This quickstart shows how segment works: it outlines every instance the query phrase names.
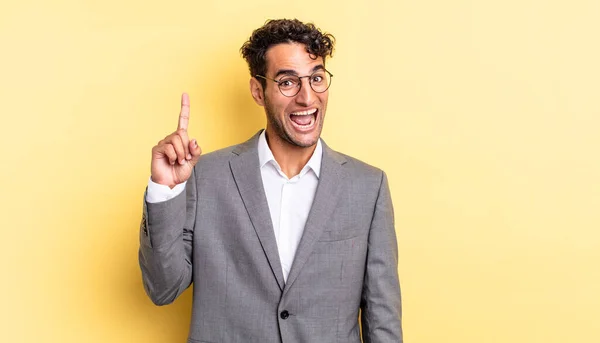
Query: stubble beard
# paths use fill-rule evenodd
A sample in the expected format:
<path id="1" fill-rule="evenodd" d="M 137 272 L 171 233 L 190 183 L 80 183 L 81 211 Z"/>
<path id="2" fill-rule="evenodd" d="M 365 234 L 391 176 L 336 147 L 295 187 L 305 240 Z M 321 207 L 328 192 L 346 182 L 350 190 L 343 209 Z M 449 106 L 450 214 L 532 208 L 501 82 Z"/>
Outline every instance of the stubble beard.
<path id="1" fill-rule="evenodd" d="M 278 120 L 267 97 L 265 95 L 265 110 L 267 118 L 268 125 L 271 126 L 276 135 L 282 140 L 286 142 L 295 147 L 308 148 L 314 146 L 317 142 L 320 136 L 320 133 L 322 129 L 322 120 L 316 123 L 318 132 L 318 135 L 314 142 L 307 144 L 303 144 L 303 143 L 293 139 L 293 137 L 286 131 L 282 122 Z M 319 117 L 324 114 L 319 113 Z"/>

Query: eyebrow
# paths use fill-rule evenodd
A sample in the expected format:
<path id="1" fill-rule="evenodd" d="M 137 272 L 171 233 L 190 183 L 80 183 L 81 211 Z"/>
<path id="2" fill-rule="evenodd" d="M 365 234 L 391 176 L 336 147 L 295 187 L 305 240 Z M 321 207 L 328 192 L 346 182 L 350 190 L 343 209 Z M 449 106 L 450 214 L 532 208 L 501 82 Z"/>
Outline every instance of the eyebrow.
<path id="1" fill-rule="evenodd" d="M 273 76 L 274 79 L 281 75 L 293 75 L 297 76 L 298 74 L 295 70 L 287 69 L 280 69 L 282 70 L 278 70 L 274 77 Z M 325 69 L 324 65 L 320 64 L 312 68 L 312 69 L 310 72 L 311 74 L 318 70 L 322 69 L 324 70 Z"/>

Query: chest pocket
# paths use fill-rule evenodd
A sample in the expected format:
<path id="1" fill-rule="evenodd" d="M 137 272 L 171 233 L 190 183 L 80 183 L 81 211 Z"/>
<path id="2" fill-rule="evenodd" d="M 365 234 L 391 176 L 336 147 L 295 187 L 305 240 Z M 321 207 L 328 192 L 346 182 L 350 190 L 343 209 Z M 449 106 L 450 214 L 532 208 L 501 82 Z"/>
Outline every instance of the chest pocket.
<path id="1" fill-rule="evenodd" d="M 366 236 L 368 229 L 357 226 L 354 227 L 350 226 L 343 226 L 345 227 L 328 230 L 328 229 L 324 230 L 318 240 L 319 241 L 324 242 L 339 241 L 348 240 L 364 234 Z"/>

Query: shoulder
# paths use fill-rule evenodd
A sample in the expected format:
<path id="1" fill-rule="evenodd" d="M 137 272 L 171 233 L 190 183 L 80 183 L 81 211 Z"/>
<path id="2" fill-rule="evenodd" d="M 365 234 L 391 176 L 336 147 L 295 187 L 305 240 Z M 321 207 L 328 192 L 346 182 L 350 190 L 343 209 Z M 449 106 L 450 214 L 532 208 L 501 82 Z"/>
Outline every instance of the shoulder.
<path id="1" fill-rule="evenodd" d="M 340 162 L 346 174 L 350 179 L 352 181 L 371 184 L 374 186 L 379 187 L 385 177 L 385 174 L 383 170 L 377 167 L 367 163 L 359 159 L 337 151 L 328 148 L 328 152 L 334 160 L 336 160 Z"/>
<path id="2" fill-rule="evenodd" d="M 208 153 L 202 154 L 198 162 L 194 168 L 195 173 L 198 175 L 203 175 L 205 176 L 214 174 L 223 176 L 223 168 L 229 168 L 229 162 L 232 158 L 236 156 L 235 152 L 239 150 L 240 147 L 244 145 L 244 143 L 240 144 L 234 145 L 224 148 L 219 149 Z"/>
<path id="3" fill-rule="evenodd" d="M 234 145 L 224 148 L 219 149 L 202 155 L 200 159 L 204 163 L 217 163 L 223 160 L 228 161 L 234 154 L 233 152 L 242 144 L 237 144 L 239 145 Z"/>

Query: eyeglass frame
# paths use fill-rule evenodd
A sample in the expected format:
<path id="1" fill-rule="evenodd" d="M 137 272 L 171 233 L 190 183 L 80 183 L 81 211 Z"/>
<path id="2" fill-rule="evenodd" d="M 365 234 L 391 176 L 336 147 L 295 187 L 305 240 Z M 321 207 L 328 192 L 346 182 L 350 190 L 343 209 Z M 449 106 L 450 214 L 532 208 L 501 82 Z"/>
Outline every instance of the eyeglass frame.
<path id="1" fill-rule="evenodd" d="M 273 81 L 278 85 L 278 88 L 282 94 L 287 97 L 293 97 L 297 95 L 300 91 L 302 87 L 302 78 L 309 78 L 308 80 L 310 88 L 316 93 L 320 94 L 326 92 L 330 88 L 331 84 L 331 79 L 333 78 L 333 74 L 324 68 L 319 68 L 319 70 L 315 70 L 312 74 L 304 76 L 290 75 L 297 77 L 300 81 L 298 85 L 296 93 L 292 95 L 286 95 L 281 88 L 281 80 L 272 79 L 262 75 L 257 74 L 255 77 Z M 320 92 L 315 90 L 312 85 L 311 77 L 320 70 L 322 70 L 329 74 L 329 82 L 326 89 Z"/>

